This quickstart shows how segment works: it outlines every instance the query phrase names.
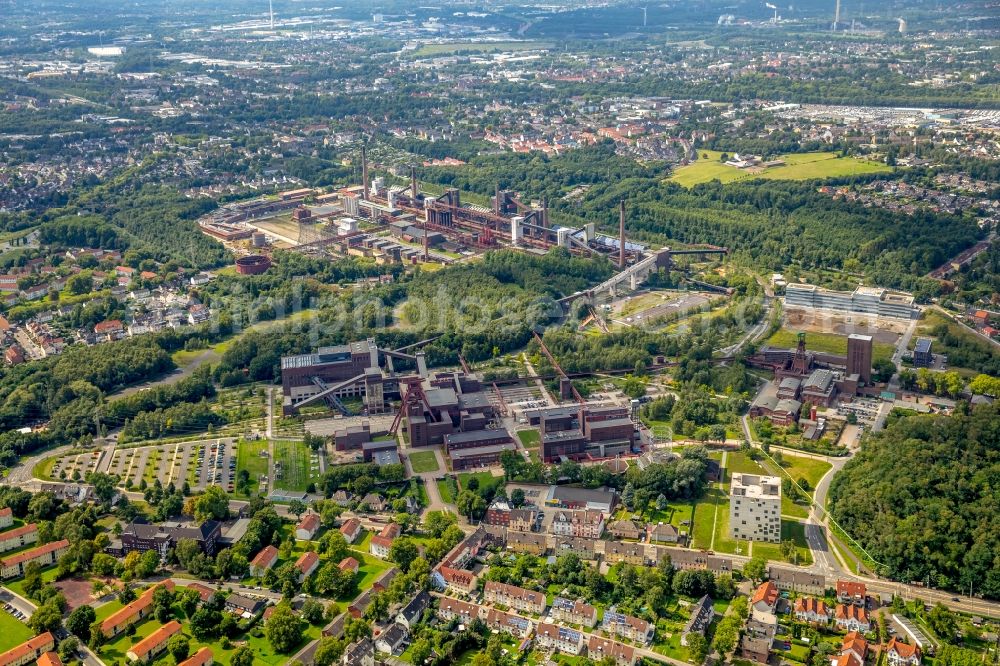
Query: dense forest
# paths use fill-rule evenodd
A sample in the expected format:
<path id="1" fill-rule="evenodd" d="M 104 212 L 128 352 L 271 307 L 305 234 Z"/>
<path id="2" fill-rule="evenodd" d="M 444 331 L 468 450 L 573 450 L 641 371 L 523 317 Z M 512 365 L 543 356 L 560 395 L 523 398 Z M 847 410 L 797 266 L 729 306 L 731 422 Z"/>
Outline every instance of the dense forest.
<path id="1" fill-rule="evenodd" d="M 860 451 L 835 478 L 830 489 L 830 513 L 884 568 L 886 574 L 899 581 L 927 581 L 934 587 L 972 592 L 1000 600 L 1000 471 L 1000 404 L 982 405 L 970 410 L 962 403 L 952 417 L 911 416 L 895 422 L 883 432 L 867 440 Z"/>

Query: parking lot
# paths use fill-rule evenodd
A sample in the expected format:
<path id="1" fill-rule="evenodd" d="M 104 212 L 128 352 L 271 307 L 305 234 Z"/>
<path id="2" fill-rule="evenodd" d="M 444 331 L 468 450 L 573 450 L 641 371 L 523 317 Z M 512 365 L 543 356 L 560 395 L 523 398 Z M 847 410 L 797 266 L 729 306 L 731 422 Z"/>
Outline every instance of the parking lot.
<path id="1" fill-rule="evenodd" d="M 110 473 L 119 475 L 123 484 L 138 487 L 144 480 L 148 486 L 159 480 L 162 485 L 174 484 L 177 488 L 187 482 L 193 490 L 203 490 L 210 485 L 218 485 L 231 492 L 235 486 L 237 460 L 235 439 L 230 438 L 120 449 L 115 452 L 109 469 Z"/>
<path id="2" fill-rule="evenodd" d="M 96 470 L 101 460 L 104 451 L 95 451 L 61 456 L 52 467 L 51 474 L 54 479 L 77 480 L 86 478 L 87 474 Z"/>

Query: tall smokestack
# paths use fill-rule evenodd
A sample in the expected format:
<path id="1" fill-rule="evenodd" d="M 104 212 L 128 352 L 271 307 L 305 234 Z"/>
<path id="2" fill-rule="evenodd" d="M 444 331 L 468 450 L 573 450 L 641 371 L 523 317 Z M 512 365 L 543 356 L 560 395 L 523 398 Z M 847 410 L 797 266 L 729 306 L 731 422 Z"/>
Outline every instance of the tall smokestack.
<path id="1" fill-rule="evenodd" d="M 499 182 L 497 182 L 495 190 L 494 209 L 494 214 L 499 216 L 501 213 L 500 188 Z"/>
<path id="2" fill-rule="evenodd" d="M 547 198 L 542 198 L 542 226 L 548 229 L 549 225 L 549 219 L 547 202 Z"/>
<path id="3" fill-rule="evenodd" d="M 625 237 L 625 202 L 623 198 L 620 202 L 619 240 L 620 241 L 619 264 L 619 269 L 624 269 L 626 262 Z"/>
<path id="4" fill-rule="evenodd" d="M 413 202 L 416 203 L 417 199 L 417 183 L 415 167 L 411 165 L 410 169 L 411 189 L 411 197 Z"/>
<path id="5" fill-rule="evenodd" d="M 838 30 L 840 22 L 840 13 L 841 5 L 840 0 L 836 0 L 835 11 L 835 16 L 833 26 L 834 31 Z"/>
<path id="6" fill-rule="evenodd" d="M 367 159 L 365 146 L 362 146 L 361 150 L 362 170 L 363 191 L 362 195 L 362 199 L 367 201 L 369 194 L 369 176 Z"/>
<path id="7" fill-rule="evenodd" d="M 429 261 L 429 250 L 428 231 L 426 221 L 423 226 L 423 241 L 424 261 L 427 262 Z"/>

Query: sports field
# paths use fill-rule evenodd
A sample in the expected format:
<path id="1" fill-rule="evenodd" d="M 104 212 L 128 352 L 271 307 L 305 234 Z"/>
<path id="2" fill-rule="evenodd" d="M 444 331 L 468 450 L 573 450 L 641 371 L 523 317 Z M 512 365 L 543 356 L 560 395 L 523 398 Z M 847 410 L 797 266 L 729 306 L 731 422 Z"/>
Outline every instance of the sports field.
<path id="1" fill-rule="evenodd" d="M 457 42 L 441 44 L 425 44 L 412 53 L 414 58 L 443 56 L 458 53 L 483 53 L 516 52 L 550 48 L 554 45 L 549 42 L 508 41 L 504 42 Z"/>
<path id="2" fill-rule="evenodd" d="M 689 187 L 717 179 L 722 183 L 758 179 L 783 180 L 801 180 L 833 178 L 874 173 L 890 172 L 891 168 L 878 162 L 864 161 L 849 157 L 838 157 L 835 153 L 827 152 L 807 153 L 783 155 L 779 158 L 784 161 L 785 165 L 768 168 L 758 173 L 726 165 L 720 160 L 722 153 L 718 151 L 699 150 L 697 161 L 686 166 L 678 167 L 669 179 L 685 187 Z"/>

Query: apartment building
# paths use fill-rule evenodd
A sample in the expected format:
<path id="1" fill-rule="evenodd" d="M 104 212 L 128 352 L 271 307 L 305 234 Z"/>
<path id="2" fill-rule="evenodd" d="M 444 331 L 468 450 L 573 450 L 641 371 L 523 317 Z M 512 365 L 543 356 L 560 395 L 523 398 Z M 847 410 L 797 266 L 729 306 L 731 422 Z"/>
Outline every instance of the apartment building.
<path id="1" fill-rule="evenodd" d="M 156 630 L 146 638 L 135 644 L 127 651 L 126 656 L 134 662 L 143 663 L 151 662 L 156 656 L 166 649 L 169 639 L 180 632 L 182 628 L 181 624 L 174 619 Z"/>
<path id="2" fill-rule="evenodd" d="M 603 513 L 596 510 L 585 509 L 572 511 L 560 511 L 556 512 L 551 525 L 551 532 L 558 536 L 567 536 L 591 539 L 599 539 L 603 534 L 605 526 L 605 519 Z"/>
<path id="3" fill-rule="evenodd" d="M 537 625 L 535 638 L 536 644 L 544 648 L 554 649 L 572 655 L 580 655 L 584 649 L 584 636 L 581 632 L 568 628 L 553 624 L 541 622 Z"/>
<path id="4" fill-rule="evenodd" d="M 555 597 L 552 603 L 550 613 L 553 618 L 562 622 L 569 624 L 578 625 L 590 628 L 594 627 L 597 621 L 597 609 L 594 607 L 580 600 L 572 600 L 560 597 Z"/>
<path id="5" fill-rule="evenodd" d="M 36 661 L 45 653 L 55 649 L 55 640 L 53 634 L 49 632 L 45 632 L 0 654 L 0 666 L 22 666 Z"/>
<path id="6" fill-rule="evenodd" d="M 66 539 L 42 545 L 36 548 L 13 555 L 0 561 L 0 577 L 5 579 L 23 576 L 25 568 L 29 562 L 36 562 L 42 567 L 53 565 L 69 548 L 69 543 Z"/>
<path id="7" fill-rule="evenodd" d="M 0 533 L 0 552 L 5 552 L 23 547 L 37 542 L 38 538 L 38 529 L 36 524 L 33 523 Z"/>
<path id="8" fill-rule="evenodd" d="M 519 611 L 541 615 L 546 611 L 546 596 L 541 592 L 529 590 L 515 586 L 493 581 L 485 583 L 484 598 L 486 602 L 494 604 L 501 604 Z"/>
<path id="9" fill-rule="evenodd" d="M 153 594 L 158 587 L 162 586 L 171 591 L 175 590 L 175 585 L 170 579 L 151 586 L 134 600 L 108 617 L 102 622 L 101 631 L 106 638 L 113 638 L 126 629 L 130 624 L 134 624 L 151 614 L 153 609 Z"/>
<path id="10" fill-rule="evenodd" d="M 655 628 L 652 624 L 644 620 L 617 612 L 614 606 L 605 611 L 603 618 L 602 628 L 610 634 L 616 635 L 631 641 L 647 645 L 652 642 Z"/>

